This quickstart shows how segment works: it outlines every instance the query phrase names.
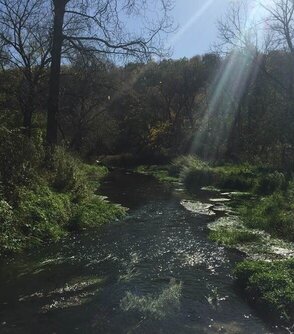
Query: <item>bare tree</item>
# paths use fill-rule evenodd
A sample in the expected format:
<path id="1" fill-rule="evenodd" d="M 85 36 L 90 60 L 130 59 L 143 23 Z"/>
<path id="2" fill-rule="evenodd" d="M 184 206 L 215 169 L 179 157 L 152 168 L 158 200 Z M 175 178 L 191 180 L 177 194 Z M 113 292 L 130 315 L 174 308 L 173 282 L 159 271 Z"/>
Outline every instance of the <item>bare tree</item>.
<path id="1" fill-rule="evenodd" d="M 272 5 L 267 7 L 263 6 L 269 15 L 267 19 L 268 26 L 272 33 L 271 47 L 275 50 L 284 50 L 289 57 L 289 64 L 290 78 L 288 86 L 288 95 L 292 101 L 294 97 L 294 35 L 294 0 L 274 0 Z"/>
<path id="2" fill-rule="evenodd" d="M 50 40 L 48 28 L 49 24 L 47 12 L 47 8 L 42 0 L 0 0 L 0 58 L 3 70 L 9 67 L 18 68 L 23 76 L 23 93 L 18 96 L 23 114 L 23 124 L 26 134 L 31 135 L 32 117 L 35 105 L 35 91 L 44 72 L 44 68 L 49 64 L 50 58 Z"/>
<path id="3" fill-rule="evenodd" d="M 47 128 L 47 141 L 49 145 L 53 145 L 57 143 L 57 137 L 58 127 L 57 120 L 59 100 L 60 80 L 60 74 L 62 57 L 62 53 L 65 48 L 68 51 L 73 48 L 82 52 L 91 52 L 125 58 L 138 57 L 147 59 L 152 55 L 161 55 L 162 46 L 160 37 L 162 32 L 168 32 L 172 27 L 172 23 L 168 13 L 172 7 L 172 0 L 120 0 L 102 0 L 98 2 L 94 0 L 52 0 L 54 16 L 51 54 L 52 58 L 50 75 Z"/>
<path id="4" fill-rule="evenodd" d="M 294 90 L 286 86 L 285 82 L 271 72 L 268 68 L 268 56 L 274 50 L 285 50 L 286 45 L 290 51 L 289 42 L 290 42 L 289 35 L 293 37 L 293 11 L 290 10 L 290 3 L 294 6 L 293 0 L 273 0 L 272 5 L 268 6 L 263 5 L 259 0 L 240 0 L 232 3 L 225 17 L 218 22 L 219 42 L 216 46 L 218 50 L 227 54 L 233 52 L 243 52 L 246 57 L 255 67 L 257 71 L 261 71 L 277 88 L 283 97 L 288 98 L 290 90 Z M 256 7 L 263 10 L 263 15 L 257 18 L 251 16 L 250 11 L 255 11 Z M 294 63 L 294 52 L 293 54 L 293 65 Z M 288 30 L 292 32 L 288 34 Z"/>
<path id="5" fill-rule="evenodd" d="M 254 21 L 250 16 L 250 12 L 244 10 L 249 1 L 241 0 L 233 4 L 225 19 L 219 21 L 220 46 L 226 51 L 243 53 L 245 57 L 249 57 L 250 63 L 255 67 L 255 73 L 259 72 L 263 74 L 273 88 L 277 91 L 279 98 L 279 107 L 278 112 L 283 120 L 283 132 L 280 132 L 276 140 L 283 145 L 283 149 L 281 160 L 286 166 L 286 149 L 289 144 L 293 145 L 293 137 L 291 127 L 294 121 L 294 13 L 294 0 L 273 0 L 265 5 L 262 1 L 252 0 L 251 2 L 258 6 L 259 17 Z M 287 71 L 281 71 L 281 63 L 283 68 L 287 68 Z"/>

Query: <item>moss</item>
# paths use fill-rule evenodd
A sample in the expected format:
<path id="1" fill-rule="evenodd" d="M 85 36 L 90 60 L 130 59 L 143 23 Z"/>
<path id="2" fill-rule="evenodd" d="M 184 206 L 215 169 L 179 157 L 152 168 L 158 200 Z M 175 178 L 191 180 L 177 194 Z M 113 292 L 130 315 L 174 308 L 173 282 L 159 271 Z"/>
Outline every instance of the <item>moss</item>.
<path id="1" fill-rule="evenodd" d="M 275 261 L 271 262 L 257 261 L 245 261 L 237 265 L 235 272 L 239 286 L 245 291 L 249 299 L 263 308 L 263 312 L 271 312 L 271 314 L 275 314 L 277 318 L 282 318 L 285 322 L 290 323 L 294 321 L 294 259 L 284 261 Z"/>

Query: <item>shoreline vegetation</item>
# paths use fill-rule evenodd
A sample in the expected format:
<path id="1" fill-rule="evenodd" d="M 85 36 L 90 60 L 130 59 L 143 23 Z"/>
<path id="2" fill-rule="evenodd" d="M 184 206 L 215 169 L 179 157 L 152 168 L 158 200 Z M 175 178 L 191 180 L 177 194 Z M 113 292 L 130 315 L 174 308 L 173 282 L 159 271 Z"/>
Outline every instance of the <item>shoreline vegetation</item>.
<path id="1" fill-rule="evenodd" d="M 57 241 L 72 231 L 94 228 L 123 216 L 127 210 L 121 206 L 108 202 L 106 198 L 100 196 L 96 193 L 101 179 L 107 175 L 108 169 L 103 166 L 86 164 L 61 147 L 56 147 L 53 153 L 46 153 L 43 145 L 42 138 L 36 134 L 34 138 L 28 139 L 19 131 L 10 131 L 1 127 L 0 136 L 0 236 L 0 255 L 12 254 L 34 246 L 40 245 L 46 242 Z"/>
<path id="2" fill-rule="evenodd" d="M 187 209 L 196 213 L 213 217 L 213 222 L 208 224 L 209 238 L 223 246 L 235 249 L 242 252 L 246 258 L 236 265 L 234 272 L 237 285 L 246 299 L 262 313 L 272 312 L 273 319 L 290 326 L 294 323 L 294 199 L 294 182 L 291 176 L 269 167 L 253 166 L 248 164 L 236 165 L 231 164 L 219 165 L 214 165 L 201 161 L 198 157 L 190 155 L 177 158 L 168 165 L 160 166 L 140 166 L 136 168 L 136 172 L 152 175 L 161 181 L 184 188 L 187 195 L 194 196 L 200 192 L 209 194 L 206 203 L 187 200 L 182 201 L 182 205 Z"/>

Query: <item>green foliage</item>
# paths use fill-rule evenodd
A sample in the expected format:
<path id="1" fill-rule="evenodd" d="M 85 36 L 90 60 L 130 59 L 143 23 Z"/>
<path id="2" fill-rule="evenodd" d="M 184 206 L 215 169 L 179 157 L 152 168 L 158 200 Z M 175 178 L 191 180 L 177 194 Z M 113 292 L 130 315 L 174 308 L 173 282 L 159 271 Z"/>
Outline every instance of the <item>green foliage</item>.
<path id="1" fill-rule="evenodd" d="M 121 216 L 125 212 L 122 208 L 107 202 L 94 194 L 99 186 L 99 181 L 108 173 L 107 168 L 95 165 L 88 165 L 75 158 L 62 147 L 56 147 L 52 153 L 45 156 L 42 141 L 41 134 L 36 132 L 30 140 L 18 130 L 11 131 L 1 128 L 0 133 L 0 167 L 0 253 L 14 252 L 45 241 L 58 240 L 67 233 L 69 229 L 91 227 L 99 225 Z"/>
<path id="2" fill-rule="evenodd" d="M 40 134 L 36 133 L 32 140 L 23 135 L 20 130 L 9 130 L 0 126 L 0 178 L 2 185 L 3 196 L 11 203 L 18 201 L 18 186 L 29 186 L 36 182 L 36 176 L 37 178 L 36 170 L 42 162 L 44 157 L 44 151 L 42 145 Z"/>
<path id="3" fill-rule="evenodd" d="M 287 181 L 285 175 L 280 172 L 276 171 L 272 173 L 268 173 L 259 177 L 254 188 L 254 192 L 258 194 L 270 194 L 276 191 L 281 191 L 286 189 L 287 187 Z"/>
<path id="4" fill-rule="evenodd" d="M 243 191 L 251 189 L 253 186 L 256 175 L 257 168 L 249 165 L 227 165 L 215 167 L 207 164 L 195 156 L 189 156 L 185 157 L 181 157 L 175 160 L 171 167 L 172 171 L 180 173 L 180 176 L 188 190 L 192 191 L 200 187 L 212 185 L 223 189 L 234 190 L 239 190 Z"/>
<path id="5" fill-rule="evenodd" d="M 235 190 L 246 191 L 252 189 L 254 182 L 254 180 L 257 176 L 258 171 L 256 167 L 245 164 L 243 165 L 226 165 L 214 168 L 218 176 L 217 179 L 217 186 L 224 189 Z"/>
<path id="6" fill-rule="evenodd" d="M 169 166 L 140 166 L 135 169 L 136 172 L 143 174 L 151 175 L 158 179 L 159 181 L 164 182 L 171 183 L 176 182 L 179 180 L 175 177 L 170 175 Z"/>
<path id="7" fill-rule="evenodd" d="M 284 261 L 275 261 L 271 262 L 253 261 L 245 261 L 237 265 L 235 272 L 238 284 L 246 291 L 246 293 L 250 299 L 261 306 L 265 312 L 270 312 L 275 314 L 290 323 L 294 321 L 294 259 Z"/>
<path id="8" fill-rule="evenodd" d="M 0 255 L 6 253 L 15 252 L 22 248 L 24 242 L 24 238 L 19 232 L 17 228 L 17 223 L 16 218 L 14 214 L 13 209 L 6 201 L 0 199 Z"/>
<path id="9" fill-rule="evenodd" d="M 68 192 L 72 194 L 74 200 L 78 201 L 88 195 L 87 182 L 86 183 L 85 173 L 81 172 L 81 162 L 76 159 L 63 148 L 61 147 L 56 147 L 51 157 L 50 178 L 51 178 L 50 182 L 55 190 L 59 192 Z"/>
<path id="10" fill-rule="evenodd" d="M 248 164 L 236 165 L 229 164 L 220 166 L 211 166 L 201 160 L 196 156 L 182 156 L 173 161 L 170 167 L 170 173 L 180 176 L 189 190 L 197 189 L 199 187 L 212 185 L 223 189 L 245 191 L 252 191 L 258 194 L 270 194 L 278 190 L 285 190 L 287 187 L 287 181 L 285 176 L 283 173 L 276 171 L 270 173 L 267 169 L 254 166 Z"/>
<path id="11" fill-rule="evenodd" d="M 257 200 L 253 202 L 249 202 L 245 204 L 240 208 L 240 212 L 246 225 L 251 228 L 264 230 L 274 236 L 283 238 L 294 242 L 294 202 L 287 195 L 277 192 L 269 196 Z"/>
<path id="12" fill-rule="evenodd" d="M 73 210 L 73 215 L 70 222 L 70 228 L 74 229 L 93 228 L 98 226 L 104 224 L 121 217 L 125 214 L 126 210 L 122 207 L 108 202 L 102 198 L 98 196 L 93 195 L 92 197 L 75 206 Z"/>
<path id="13" fill-rule="evenodd" d="M 185 174 L 185 172 L 187 172 L 191 169 L 195 170 L 199 170 L 208 169 L 209 165 L 203 161 L 198 158 L 197 156 L 193 155 L 183 155 L 173 160 L 169 168 L 171 175 L 178 176 Z"/>
<path id="14" fill-rule="evenodd" d="M 246 243 L 255 242 L 259 241 L 261 239 L 260 235 L 251 231 L 244 229 L 234 229 L 224 228 L 222 229 L 212 230 L 209 235 L 210 239 L 219 243 L 223 245 L 230 246 L 234 246 L 238 244 Z"/>
<path id="15" fill-rule="evenodd" d="M 52 191 L 46 186 L 40 186 L 32 190 L 25 189 L 21 192 L 20 199 L 20 204 L 17 211 L 17 217 L 21 222 L 21 229 L 25 236 L 35 239 L 38 242 L 46 240 L 57 240 L 64 235 L 71 216 L 71 205 L 70 196 L 67 194 L 57 193 Z"/>
<path id="16" fill-rule="evenodd" d="M 78 202 L 90 196 L 92 192 L 98 188 L 99 182 L 108 172 L 107 167 L 95 165 L 90 165 L 83 163 L 61 147 L 56 147 L 51 158 L 50 182 L 55 190 L 59 192 L 70 193 L 72 196 L 73 201 Z"/>
<path id="17" fill-rule="evenodd" d="M 131 311 L 139 313 L 142 317 L 147 318 L 151 318 L 161 320 L 173 315 L 173 314 L 179 310 L 180 306 L 180 300 L 182 293 L 182 284 L 175 281 L 176 280 L 171 280 L 169 287 L 165 289 L 157 296 L 148 295 L 144 296 L 138 296 L 130 292 L 127 292 L 125 297 L 121 301 L 120 306 L 122 310 L 129 312 Z"/>

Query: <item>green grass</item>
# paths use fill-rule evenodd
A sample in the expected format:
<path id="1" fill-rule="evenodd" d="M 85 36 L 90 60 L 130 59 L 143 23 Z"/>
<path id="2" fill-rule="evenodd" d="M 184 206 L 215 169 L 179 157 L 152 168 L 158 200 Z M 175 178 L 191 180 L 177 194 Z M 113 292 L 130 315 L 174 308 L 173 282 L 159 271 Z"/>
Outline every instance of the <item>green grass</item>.
<path id="1" fill-rule="evenodd" d="M 209 236 L 211 240 L 219 243 L 226 246 L 235 246 L 239 244 L 249 243 L 253 242 L 257 242 L 261 240 L 261 236 L 253 231 L 237 229 L 229 228 L 221 228 L 223 229 L 218 229 L 210 231 Z"/>
<path id="2" fill-rule="evenodd" d="M 245 191 L 256 195 L 247 199 L 243 198 L 242 202 L 238 201 L 235 208 L 239 212 L 240 220 L 224 224 L 210 226 L 209 238 L 225 246 L 237 248 L 252 256 L 267 259 L 277 258 L 272 252 L 272 247 L 284 242 L 275 238 L 279 238 L 289 241 L 294 241 L 294 184 L 282 172 L 247 164 L 214 166 L 203 162 L 196 157 L 189 156 L 179 158 L 170 166 L 169 173 L 180 178 L 189 192 L 197 192 L 202 186 L 212 186 L 224 190 Z M 273 320 L 282 321 L 289 325 L 294 322 L 294 259 L 268 262 L 251 260 L 242 262 L 236 266 L 235 273 L 238 284 L 248 298 L 266 315 L 270 314 Z M 260 231 L 267 231 L 273 238 Z M 281 248 L 288 248 L 285 242 Z"/>
<path id="3" fill-rule="evenodd" d="M 51 240 L 56 241 L 66 234 L 67 225 L 71 216 L 71 199 L 69 194 L 59 193 L 50 190 L 48 186 L 40 186 L 33 190 L 24 189 L 21 193 L 20 203 L 15 213 L 16 218 L 19 223 L 19 227 L 26 238 L 32 240 L 39 242 L 47 240 Z"/>
<path id="4" fill-rule="evenodd" d="M 108 173 L 107 168 L 99 165 L 89 165 L 82 162 L 61 147 L 57 147 L 45 162 L 39 162 L 34 165 L 30 164 L 30 174 L 35 176 L 26 182 L 20 181 L 28 178 L 26 170 L 23 170 L 21 161 L 26 157 L 22 154 L 18 157 L 19 173 L 23 178 L 11 179 L 8 193 L 7 186 L 0 181 L 0 254 L 4 254 L 23 250 L 25 248 L 40 244 L 47 241 L 57 241 L 70 231 L 98 227 L 125 214 L 125 209 L 118 205 L 113 204 L 95 194 L 102 178 Z"/>
<path id="5" fill-rule="evenodd" d="M 281 319 L 290 324 L 294 322 L 294 259 L 284 261 L 275 261 L 271 262 L 255 261 L 245 261 L 237 265 L 235 272 L 238 284 L 246 293 L 249 299 L 262 309 L 265 314 L 270 314 L 272 318 L 275 314 L 278 319 Z"/>
<path id="6" fill-rule="evenodd" d="M 135 169 L 135 171 L 138 173 L 144 174 L 151 175 L 158 179 L 160 182 L 173 183 L 178 181 L 178 178 L 170 174 L 169 170 L 169 166 L 140 166 Z"/>
<path id="7" fill-rule="evenodd" d="M 196 156 L 188 155 L 190 156 L 182 156 L 174 160 L 168 169 L 170 175 L 178 176 L 183 182 L 188 190 L 193 192 L 204 186 L 214 186 L 226 190 L 251 191 L 257 194 L 267 195 L 279 190 L 284 190 L 287 186 L 287 181 L 285 175 L 282 173 L 277 171 L 273 171 L 268 168 L 246 164 L 240 164 L 212 165 L 202 161 Z"/>
<path id="8" fill-rule="evenodd" d="M 126 209 L 119 205 L 117 205 L 108 202 L 99 196 L 93 195 L 92 198 L 86 200 L 76 206 L 73 211 L 73 214 L 70 220 L 70 225 L 71 229 L 76 229 L 94 228 L 101 225 L 124 216 Z"/>
<path id="9" fill-rule="evenodd" d="M 283 193 L 277 192 L 269 196 L 260 198 L 253 201 L 245 202 L 243 204 L 239 210 L 241 216 L 246 226 L 250 228 L 263 230 L 271 234 L 272 236 L 281 238 L 290 241 L 294 241 L 294 201 L 289 192 Z"/>

